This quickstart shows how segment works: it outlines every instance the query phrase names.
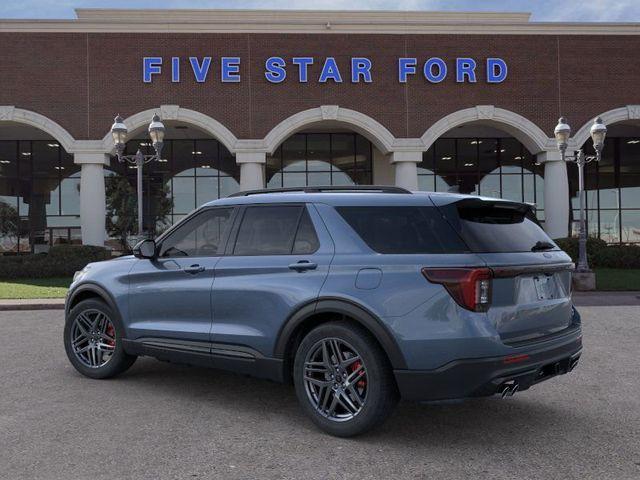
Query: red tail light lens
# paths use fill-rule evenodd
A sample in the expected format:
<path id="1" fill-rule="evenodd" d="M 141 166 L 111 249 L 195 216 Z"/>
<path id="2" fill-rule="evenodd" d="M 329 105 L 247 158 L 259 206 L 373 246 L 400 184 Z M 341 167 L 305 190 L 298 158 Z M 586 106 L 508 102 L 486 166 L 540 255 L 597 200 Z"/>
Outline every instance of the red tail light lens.
<path id="1" fill-rule="evenodd" d="M 428 268 L 424 267 L 422 273 L 426 279 L 432 283 L 443 285 L 456 302 L 461 306 L 466 309 L 474 311 L 486 311 L 490 305 L 491 293 L 491 281 L 492 273 L 490 269 L 486 268 Z"/>

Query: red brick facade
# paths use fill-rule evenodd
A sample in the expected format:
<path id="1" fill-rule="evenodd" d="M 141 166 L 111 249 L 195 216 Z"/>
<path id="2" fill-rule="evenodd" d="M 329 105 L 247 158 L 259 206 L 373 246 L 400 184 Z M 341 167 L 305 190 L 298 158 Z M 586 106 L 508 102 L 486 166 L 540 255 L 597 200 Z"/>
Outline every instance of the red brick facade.
<path id="1" fill-rule="evenodd" d="M 487 103 L 523 115 L 551 136 L 559 114 L 567 116 L 575 129 L 604 111 L 640 102 L 640 63 L 635 60 L 640 47 L 640 36 L 618 35 L 521 35 L 273 34 L 243 33 L 216 34 L 30 33 L 0 33 L 0 58 L 2 62 L 0 105 L 11 105 L 39 113 L 59 123 L 77 140 L 102 138 L 108 131 L 116 112 L 126 116 L 164 104 L 175 104 L 209 115 L 230 129 L 237 138 L 263 138 L 277 123 L 297 112 L 321 105 L 338 105 L 369 115 L 390 130 L 395 137 L 420 137 L 435 121 L 457 110 Z M 272 85 L 264 78 L 264 61 L 275 54 L 289 60 L 294 56 L 315 56 L 316 62 L 309 70 L 309 83 L 298 83 L 297 70 L 290 69 L 286 81 Z M 446 60 L 450 75 L 440 84 L 430 84 L 420 75 L 423 61 L 435 55 Z M 373 82 L 352 84 L 347 75 L 351 56 L 369 57 L 373 63 Z M 456 84 L 453 68 L 456 56 L 472 57 L 478 61 L 478 83 Z M 487 84 L 484 78 L 484 62 L 487 57 L 501 57 L 508 63 L 509 76 L 502 84 Z M 221 83 L 220 79 L 220 56 L 241 56 L 241 83 Z M 342 84 L 316 82 L 322 63 L 327 56 L 335 56 L 345 78 Z M 142 80 L 142 59 L 146 56 L 165 57 L 164 72 L 147 85 Z M 196 83 L 187 60 L 189 56 L 214 57 L 206 83 Z M 406 84 L 398 83 L 398 57 L 418 57 L 418 72 Z M 174 55 L 182 58 L 181 83 L 171 83 L 169 60 Z"/>

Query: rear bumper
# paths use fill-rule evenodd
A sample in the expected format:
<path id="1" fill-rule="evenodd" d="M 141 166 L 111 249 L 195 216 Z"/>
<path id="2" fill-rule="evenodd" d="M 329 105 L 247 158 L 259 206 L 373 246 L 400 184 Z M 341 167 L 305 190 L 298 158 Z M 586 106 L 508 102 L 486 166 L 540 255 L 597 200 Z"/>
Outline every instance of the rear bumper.
<path id="1" fill-rule="evenodd" d="M 569 372 L 577 365 L 582 349 L 582 338 L 580 326 L 560 339 L 514 349 L 509 356 L 456 360 L 434 370 L 395 370 L 394 375 L 403 399 L 421 401 L 443 400 L 487 396 L 498 393 L 505 382 L 517 382 L 519 390 L 524 390 L 535 384 Z M 519 362 L 515 356 L 526 359 Z"/>

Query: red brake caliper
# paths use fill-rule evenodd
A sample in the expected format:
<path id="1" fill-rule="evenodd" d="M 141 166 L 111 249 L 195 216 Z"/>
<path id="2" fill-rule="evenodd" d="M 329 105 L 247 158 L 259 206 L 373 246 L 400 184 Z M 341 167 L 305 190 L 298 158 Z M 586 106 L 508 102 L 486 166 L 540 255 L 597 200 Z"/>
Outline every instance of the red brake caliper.
<path id="1" fill-rule="evenodd" d="M 351 373 L 352 373 L 358 370 L 362 365 L 360 361 L 357 361 L 352 364 L 351 369 Z M 366 379 L 362 379 L 357 382 L 356 386 L 359 388 L 365 388 L 366 386 Z M 365 373 L 363 369 L 358 375 L 359 377 L 363 377 Z"/>
<path id="2" fill-rule="evenodd" d="M 115 347 L 115 331 L 113 325 L 109 324 L 107 327 L 106 332 L 107 335 L 113 338 L 113 340 L 106 340 L 108 341 L 106 343 L 110 346 Z"/>

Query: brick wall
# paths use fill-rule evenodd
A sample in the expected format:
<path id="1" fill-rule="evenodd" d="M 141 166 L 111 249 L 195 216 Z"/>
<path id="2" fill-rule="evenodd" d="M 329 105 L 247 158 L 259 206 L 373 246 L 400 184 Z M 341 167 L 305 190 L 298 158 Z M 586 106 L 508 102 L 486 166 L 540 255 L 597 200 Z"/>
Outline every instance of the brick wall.
<path id="1" fill-rule="evenodd" d="M 365 113 L 383 124 L 397 137 L 419 137 L 431 124 L 451 112 L 476 105 L 489 104 L 513 111 L 531 120 L 551 135 L 559 114 L 565 114 L 576 129 L 599 113 L 629 104 L 640 104 L 640 63 L 634 60 L 640 46 L 640 36 L 472 35 L 220 34 L 14 33 L 0 33 L 0 105 L 13 105 L 40 113 L 58 122 L 77 139 L 103 138 L 117 112 L 125 116 L 164 104 L 175 104 L 207 114 L 224 124 L 239 138 L 261 138 L 280 121 L 297 112 L 324 104 L 335 104 Z M 287 81 L 273 85 L 264 78 L 264 60 L 273 54 L 289 59 L 293 56 L 315 56 L 308 84 L 297 83 L 297 70 L 289 67 Z M 440 84 L 429 84 L 421 75 L 421 62 L 432 56 L 444 58 L 450 68 L 448 78 Z M 373 60 L 373 84 L 349 82 L 349 58 L 362 55 Z M 505 58 L 509 67 L 509 76 L 503 84 L 487 84 L 484 79 L 484 60 L 490 56 Z M 478 83 L 455 83 L 454 60 L 458 56 L 470 56 L 478 61 Z M 220 83 L 220 56 L 238 56 L 242 58 L 240 83 Z M 336 57 L 345 81 L 341 84 L 316 83 L 325 56 Z M 142 83 L 142 60 L 144 56 L 165 56 L 164 73 L 150 84 Z M 212 66 L 206 83 L 196 84 L 187 61 L 189 56 L 213 56 Z M 405 84 L 398 83 L 397 59 L 404 56 L 419 58 L 418 73 Z M 169 62 L 171 56 L 182 56 L 181 83 L 170 83 Z"/>

